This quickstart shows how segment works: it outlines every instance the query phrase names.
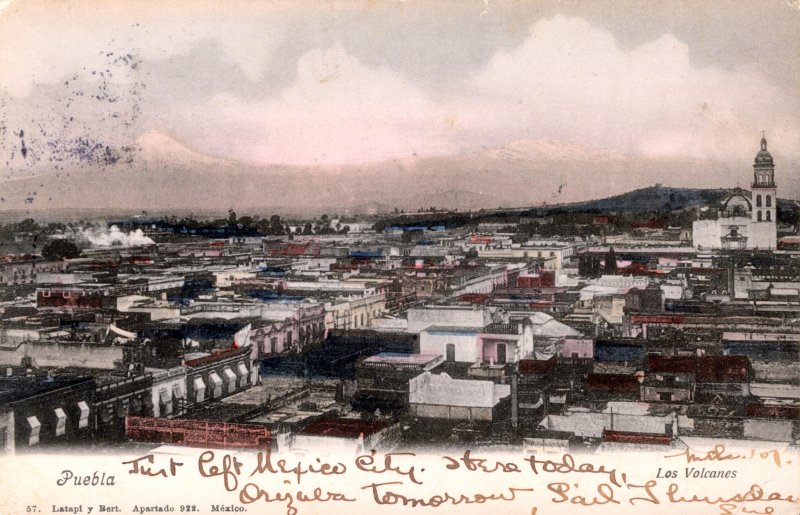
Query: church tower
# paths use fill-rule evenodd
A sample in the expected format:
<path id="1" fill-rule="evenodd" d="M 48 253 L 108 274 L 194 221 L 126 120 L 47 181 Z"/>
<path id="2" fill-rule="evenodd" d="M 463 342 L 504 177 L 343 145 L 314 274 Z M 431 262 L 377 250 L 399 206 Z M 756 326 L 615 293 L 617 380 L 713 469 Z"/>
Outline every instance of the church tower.
<path id="1" fill-rule="evenodd" d="M 751 216 L 753 233 L 748 247 L 767 248 L 776 249 L 777 227 L 776 209 L 777 205 L 776 186 L 774 179 L 774 166 L 773 159 L 767 148 L 767 139 L 762 135 L 760 150 L 756 156 L 754 166 L 754 177 L 752 185 L 752 209 Z"/>

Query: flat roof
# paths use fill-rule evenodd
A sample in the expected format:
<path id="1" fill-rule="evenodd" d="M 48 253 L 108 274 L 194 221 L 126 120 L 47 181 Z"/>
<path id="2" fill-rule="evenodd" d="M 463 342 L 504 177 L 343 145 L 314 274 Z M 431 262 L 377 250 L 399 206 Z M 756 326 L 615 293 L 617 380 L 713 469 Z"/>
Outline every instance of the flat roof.
<path id="1" fill-rule="evenodd" d="M 483 331 L 483 327 L 479 328 L 460 326 L 430 326 L 423 330 L 423 332 L 434 333 L 454 333 L 473 334 L 477 334 Z"/>
<path id="2" fill-rule="evenodd" d="M 40 375 L 34 376 L 20 375 L 4 376 L 0 377 L 0 403 L 13 402 L 36 396 L 57 390 L 67 388 L 74 388 L 80 385 L 84 385 L 90 382 L 94 385 L 94 378 L 88 375 L 80 375 L 66 374 L 64 375 L 56 375 L 49 377 Z"/>
<path id="3" fill-rule="evenodd" d="M 425 365 L 439 359 L 441 355 L 433 354 L 419 354 L 399 353 L 383 352 L 365 359 L 363 363 L 367 364 L 372 363 L 389 363 L 394 364 Z"/>

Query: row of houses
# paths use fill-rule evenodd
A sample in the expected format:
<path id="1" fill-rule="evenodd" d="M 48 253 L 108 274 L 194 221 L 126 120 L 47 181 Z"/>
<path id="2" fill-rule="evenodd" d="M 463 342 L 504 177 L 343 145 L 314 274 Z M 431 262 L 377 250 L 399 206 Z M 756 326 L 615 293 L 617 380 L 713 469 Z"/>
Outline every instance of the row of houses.
<path id="1" fill-rule="evenodd" d="M 129 416 L 152 417 L 169 419 L 182 416 L 193 408 L 215 401 L 248 389 L 256 380 L 249 349 L 230 349 L 216 352 L 188 354 L 181 365 L 168 369 L 149 369 L 140 373 L 91 369 L 41 369 L 30 360 L 28 368 L 6 367 L 0 381 L 0 441 L 4 450 L 21 452 L 52 446 L 100 441 L 117 442 L 125 440 L 125 418 Z M 125 369 L 134 364 L 122 362 L 120 368 Z"/>

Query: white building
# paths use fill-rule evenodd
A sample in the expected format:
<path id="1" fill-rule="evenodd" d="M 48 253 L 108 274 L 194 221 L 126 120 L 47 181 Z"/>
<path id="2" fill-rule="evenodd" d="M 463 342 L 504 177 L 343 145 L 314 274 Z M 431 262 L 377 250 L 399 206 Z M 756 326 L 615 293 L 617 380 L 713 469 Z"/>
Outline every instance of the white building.
<path id="1" fill-rule="evenodd" d="M 408 324 L 407 331 L 411 333 L 419 333 L 425 329 L 434 326 L 475 328 L 480 329 L 493 322 L 493 313 L 488 309 L 471 306 L 450 306 L 440 305 L 438 306 L 429 306 L 422 308 L 413 308 L 408 310 L 407 315 Z"/>
<path id="2" fill-rule="evenodd" d="M 420 353 L 427 354 L 443 355 L 447 361 L 454 362 L 476 363 L 481 361 L 483 353 L 479 337 L 483 329 L 481 328 L 458 326 L 432 326 L 420 331 Z"/>
<path id="3" fill-rule="evenodd" d="M 721 202 L 717 220 L 696 220 L 693 224 L 693 247 L 700 249 L 777 249 L 777 223 L 776 219 L 777 191 L 774 179 L 774 168 L 773 159 L 767 148 L 767 140 L 762 137 L 760 150 L 755 158 L 754 169 L 754 178 L 750 192 L 737 188 Z"/>
<path id="4" fill-rule="evenodd" d="M 493 258 L 516 259 L 535 258 L 543 260 L 545 269 L 560 270 L 585 244 L 577 242 L 568 242 L 552 240 L 530 240 L 520 245 L 515 244 L 508 248 L 486 248 L 483 250 L 479 250 L 479 257 L 484 258 Z"/>
<path id="5" fill-rule="evenodd" d="M 443 355 L 448 362 L 476 363 L 480 365 L 502 365 L 515 362 L 535 354 L 537 359 L 546 359 L 555 353 L 555 346 L 563 337 L 579 337 L 581 333 L 558 321 L 546 314 L 539 312 L 499 322 L 493 322 L 481 328 L 465 326 L 432 326 L 420 331 L 420 352 L 424 354 Z"/>
<path id="6" fill-rule="evenodd" d="M 510 386 L 481 380 L 463 380 L 453 379 L 446 373 L 436 375 L 429 372 L 425 372 L 409 381 L 409 403 L 412 414 L 417 417 L 456 420 L 483 420 L 490 421 L 494 418 L 495 410 L 501 400 L 510 395 Z"/>
<path id="7" fill-rule="evenodd" d="M 539 423 L 539 427 L 551 431 L 570 432 L 580 437 L 601 438 L 605 430 L 664 435 L 677 435 L 678 429 L 690 423 L 690 419 L 679 418 L 673 413 L 667 413 L 663 415 L 652 415 L 649 410 L 650 405 L 646 403 L 633 403 L 609 402 L 602 411 L 592 411 L 583 407 L 568 408 L 561 415 L 550 414 Z"/>

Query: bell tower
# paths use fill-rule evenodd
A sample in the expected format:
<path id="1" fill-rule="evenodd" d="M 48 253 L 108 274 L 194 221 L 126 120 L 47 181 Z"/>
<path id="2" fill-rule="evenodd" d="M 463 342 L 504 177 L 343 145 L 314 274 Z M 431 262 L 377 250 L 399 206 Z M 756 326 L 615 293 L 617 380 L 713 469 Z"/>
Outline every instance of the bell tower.
<path id="1" fill-rule="evenodd" d="M 754 178 L 751 186 L 752 192 L 752 209 L 751 218 L 754 230 L 752 246 L 760 248 L 776 248 L 777 227 L 776 223 L 777 191 L 774 179 L 774 166 L 773 159 L 767 148 L 767 141 L 763 133 L 760 145 L 760 150 L 756 155 L 753 167 L 754 171 Z"/>

